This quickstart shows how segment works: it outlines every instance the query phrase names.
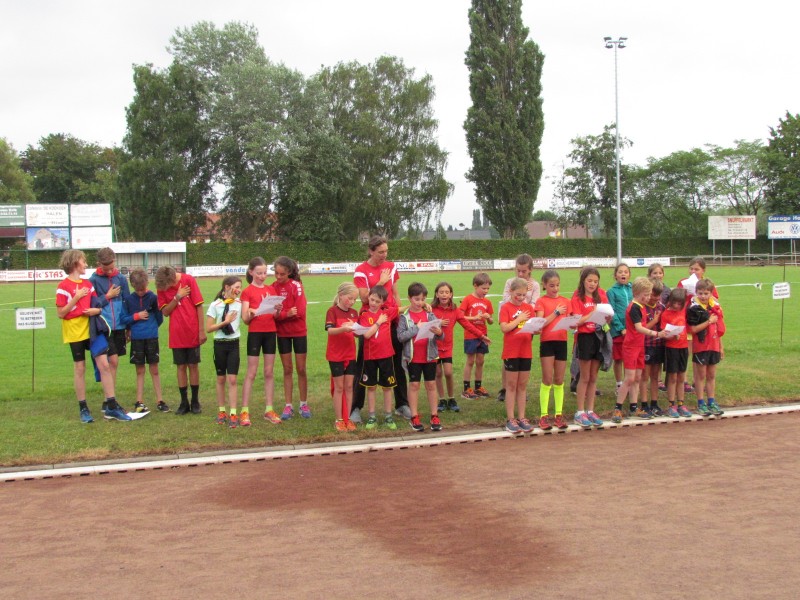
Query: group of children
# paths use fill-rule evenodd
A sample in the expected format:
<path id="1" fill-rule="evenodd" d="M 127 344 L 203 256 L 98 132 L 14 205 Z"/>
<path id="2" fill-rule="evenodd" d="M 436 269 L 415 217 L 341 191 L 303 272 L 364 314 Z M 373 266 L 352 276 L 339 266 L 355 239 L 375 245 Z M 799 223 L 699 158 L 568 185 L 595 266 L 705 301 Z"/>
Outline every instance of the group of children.
<path id="1" fill-rule="evenodd" d="M 213 335 L 218 423 L 232 427 L 250 426 L 250 399 L 263 356 L 265 419 L 276 425 L 295 416 L 292 398 L 296 371 L 300 416 L 308 418 L 306 298 L 296 262 L 281 256 L 274 263 L 275 281 L 267 285 L 267 262 L 258 256 L 248 263 L 245 289 L 239 276 L 228 276 L 206 312 L 196 279 L 171 267 L 159 267 L 155 277 L 157 295 L 148 290 L 148 275 L 142 268 L 130 271 L 129 284 L 116 268 L 114 250 L 105 248 L 97 252 L 98 269 L 85 280 L 86 258 L 78 249 L 64 252 L 60 266 L 68 275 L 59 285 L 56 299 L 64 342 L 70 344 L 74 365 L 74 384 L 82 423 L 94 421 L 85 399 L 85 351 L 89 351 L 104 392 L 103 414 L 106 419 L 131 420 L 115 398 L 116 372 L 130 339 L 130 362 L 136 366 L 137 392 L 133 412 L 144 412 L 145 364 L 149 368 L 159 412 L 169 412 L 160 384 L 158 326 L 169 317 L 169 345 L 176 365 L 180 402 L 175 414 L 200 413 L 199 390 L 200 350 L 208 335 Z M 563 412 L 569 333 L 574 333 L 573 358 L 578 367 L 576 424 L 587 428 L 604 424 L 594 409 L 598 372 L 607 354 L 613 355 L 618 397 L 611 420 L 621 422 L 624 402 L 629 398 L 631 417 L 647 419 L 656 416 L 687 417 L 693 414 L 685 405 L 685 379 L 691 342 L 698 410 L 702 415 L 723 414 L 715 400 L 715 370 L 723 355 L 724 319 L 713 283 L 704 277 L 705 263 L 701 257 L 692 260 L 693 289 L 664 287 L 664 268 L 656 264 L 631 284 L 628 266 L 621 264 L 615 270 L 615 284 L 606 292 L 600 288 L 600 273 L 592 267 L 584 268 L 571 300 L 561 295 L 559 273 L 546 270 L 539 285 L 533 278 L 533 259 L 526 254 L 516 258 L 516 277 L 507 280 L 497 318 L 502 336 L 503 387 L 497 398 L 505 403 L 507 431 L 529 433 L 535 426 L 525 414 L 534 335 L 538 335 L 542 375 L 538 426 L 544 430 L 568 428 Z M 383 427 L 397 429 L 392 410 L 392 392 L 400 375 L 407 375 L 408 416 L 413 431 L 425 431 L 419 412 L 419 395 L 423 382 L 429 405 L 431 431 L 443 429 L 439 411 L 460 411 L 454 392 L 453 353 L 455 323 L 463 326 L 465 359 L 462 399 L 489 397 L 482 383 L 484 360 L 489 348 L 488 325 L 494 324 L 494 309 L 488 294 L 493 281 L 481 272 L 473 277 L 473 291 L 456 307 L 453 287 L 445 281 L 437 285 L 429 305 L 427 288 L 417 281 L 408 287 L 408 307 L 389 299 L 389 283 L 374 283 L 363 295 L 354 283 L 342 283 L 324 319 L 336 431 L 353 431 L 362 417 L 353 402 L 355 386 L 366 388 L 368 416 L 363 425 L 368 430 L 378 428 L 377 387 L 383 388 Z M 280 415 L 274 409 L 274 367 L 276 350 L 282 359 L 285 404 Z M 241 323 L 247 324 L 246 375 L 238 409 Z M 669 407 L 665 413 L 656 403 L 661 370 L 665 369 Z M 598 322 L 595 311 L 599 304 L 612 304 L 613 314 Z M 393 333 L 399 342 L 402 374 L 395 371 Z M 362 339 L 363 361 L 356 349 L 357 335 Z M 554 412 L 549 410 L 552 393 Z"/>

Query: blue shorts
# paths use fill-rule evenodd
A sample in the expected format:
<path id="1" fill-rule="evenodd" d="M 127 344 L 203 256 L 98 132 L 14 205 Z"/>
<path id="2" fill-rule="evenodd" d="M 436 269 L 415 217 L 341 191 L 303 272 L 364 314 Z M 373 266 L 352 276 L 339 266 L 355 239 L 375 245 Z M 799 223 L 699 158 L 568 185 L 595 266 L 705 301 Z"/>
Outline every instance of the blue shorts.
<path id="1" fill-rule="evenodd" d="M 480 339 L 464 339 L 464 354 L 485 354 L 489 353 L 489 348 L 487 344 Z"/>

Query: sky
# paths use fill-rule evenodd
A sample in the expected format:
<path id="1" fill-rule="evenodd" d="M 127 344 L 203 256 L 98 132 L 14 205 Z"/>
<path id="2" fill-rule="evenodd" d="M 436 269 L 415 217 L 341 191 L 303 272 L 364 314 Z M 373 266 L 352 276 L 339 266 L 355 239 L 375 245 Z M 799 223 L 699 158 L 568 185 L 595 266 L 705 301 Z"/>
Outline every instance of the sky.
<path id="1" fill-rule="evenodd" d="M 132 65 L 150 63 L 162 69 L 172 61 L 165 47 L 176 30 L 207 19 L 220 27 L 231 20 L 254 24 L 269 58 L 310 76 L 324 66 L 355 60 L 366 64 L 385 54 L 399 56 L 419 76 L 431 74 L 436 91 L 434 106 L 440 145 L 449 154 L 446 178 L 455 186 L 442 217 L 443 225 L 471 224 L 475 203 L 473 187 L 464 177 L 470 166 L 463 125 L 470 102 L 465 54 L 469 40 L 466 0 L 339 0 L 263 0 L 256 2 L 237 0 L 0 0 L 0 133 L 19 153 L 51 133 L 64 133 L 101 145 L 120 145 L 126 129 L 125 110 L 133 98 Z M 617 52 L 620 134 L 634 142 L 622 157 L 625 163 L 645 164 L 647 160 L 709 144 L 732 146 L 737 139 L 764 140 L 787 112 L 800 113 L 800 84 L 796 30 L 800 7 L 790 2 L 725 0 L 674 0 L 669 3 L 618 0 L 562 2 L 523 0 L 523 20 L 545 57 L 542 80 L 545 124 L 541 153 L 544 175 L 534 210 L 551 208 L 553 186 L 576 136 L 596 135 L 615 120 L 615 52 L 604 47 L 603 37 L 628 37 L 627 47 Z"/>

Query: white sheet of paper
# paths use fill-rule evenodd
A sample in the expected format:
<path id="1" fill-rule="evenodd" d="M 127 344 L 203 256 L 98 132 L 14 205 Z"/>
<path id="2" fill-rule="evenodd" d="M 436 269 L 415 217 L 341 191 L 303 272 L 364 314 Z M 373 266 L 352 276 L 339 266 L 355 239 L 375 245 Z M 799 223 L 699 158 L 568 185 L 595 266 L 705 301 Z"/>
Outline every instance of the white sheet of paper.
<path id="1" fill-rule="evenodd" d="M 534 334 L 541 331 L 546 321 L 546 319 L 542 317 L 532 317 L 525 322 L 521 328 L 518 328 L 516 333 L 527 333 Z"/>
<path id="2" fill-rule="evenodd" d="M 569 315 L 561 318 L 556 324 L 552 331 L 569 330 L 576 326 L 581 317 L 580 315 Z"/>
<path id="3" fill-rule="evenodd" d="M 282 296 L 266 296 L 261 301 L 254 315 L 257 316 L 267 314 L 275 314 L 276 310 L 275 309 L 276 306 L 282 304 L 284 300 Z"/>
<path id="4" fill-rule="evenodd" d="M 613 317 L 614 313 L 613 307 L 609 304 L 604 304 L 603 303 L 596 305 L 595 310 L 591 314 L 588 321 L 599 325 L 604 325 L 606 322 L 606 318 L 610 316 Z"/>
<path id="5" fill-rule="evenodd" d="M 699 280 L 696 274 L 692 272 L 692 275 L 686 279 L 682 280 L 681 283 L 682 287 L 687 290 L 687 294 L 695 295 L 696 285 Z"/>
<path id="6" fill-rule="evenodd" d="M 145 411 L 147 412 L 138 413 L 132 412 L 127 413 L 131 420 L 137 420 L 145 417 L 149 415 L 149 411 Z"/>
<path id="7" fill-rule="evenodd" d="M 681 326 L 670 324 L 666 324 L 665 330 L 669 336 L 666 337 L 676 337 L 681 334 L 684 330 L 686 326 Z"/>
<path id="8" fill-rule="evenodd" d="M 366 333 L 370 328 L 362 325 L 358 323 L 354 323 L 353 325 L 352 332 L 356 335 L 362 335 Z"/>
<path id="9" fill-rule="evenodd" d="M 433 338 L 436 334 L 430 329 L 442 327 L 441 326 L 442 319 L 434 319 L 436 320 L 422 322 L 417 324 L 419 331 L 415 338 L 415 341 L 420 341 L 420 340 Z"/>

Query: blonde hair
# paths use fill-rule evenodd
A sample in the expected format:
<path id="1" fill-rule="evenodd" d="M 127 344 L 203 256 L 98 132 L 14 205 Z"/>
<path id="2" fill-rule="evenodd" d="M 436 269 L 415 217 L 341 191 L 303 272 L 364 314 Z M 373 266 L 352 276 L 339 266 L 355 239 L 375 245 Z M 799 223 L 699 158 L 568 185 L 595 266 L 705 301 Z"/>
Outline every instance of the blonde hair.
<path id="1" fill-rule="evenodd" d="M 348 296 L 353 295 L 358 296 L 358 288 L 354 283 L 350 282 L 343 282 L 338 286 L 336 295 L 333 300 L 333 304 L 336 305 L 340 296 Z"/>
<path id="2" fill-rule="evenodd" d="M 76 250 L 67 250 L 62 254 L 59 265 L 62 270 L 68 275 L 72 273 L 77 267 L 79 261 L 86 258 L 84 253 L 80 250 Z"/>
<path id="3" fill-rule="evenodd" d="M 509 286 L 509 290 L 512 291 L 520 289 L 524 289 L 527 290 L 528 283 L 524 278 L 515 277 L 510 281 Z M 518 264 L 523 264 L 522 262 Z"/>
<path id="4" fill-rule="evenodd" d="M 173 266 L 161 266 L 157 271 L 155 277 L 155 282 L 157 290 L 162 291 L 166 290 L 175 285 L 177 272 Z"/>
<path id="5" fill-rule="evenodd" d="M 646 277 L 637 277 L 632 284 L 632 292 L 634 297 L 643 293 L 651 293 L 653 286 L 652 281 Z"/>

